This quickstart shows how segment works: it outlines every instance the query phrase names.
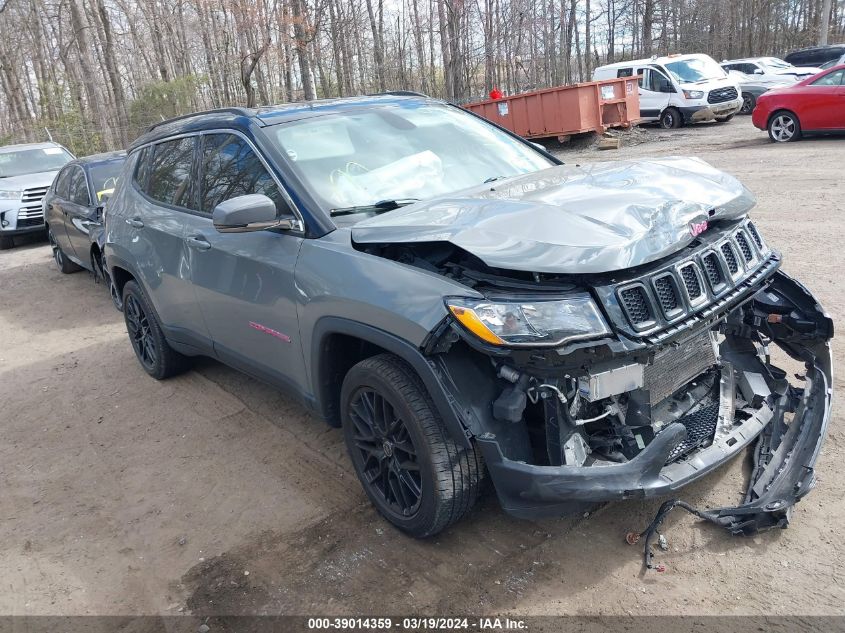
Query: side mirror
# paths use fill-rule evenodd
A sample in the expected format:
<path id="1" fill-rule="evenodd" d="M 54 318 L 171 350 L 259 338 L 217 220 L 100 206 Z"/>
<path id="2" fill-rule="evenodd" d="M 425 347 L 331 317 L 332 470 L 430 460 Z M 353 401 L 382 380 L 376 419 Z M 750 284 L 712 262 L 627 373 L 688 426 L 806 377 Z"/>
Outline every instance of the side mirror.
<path id="1" fill-rule="evenodd" d="M 226 233 L 260 231 L 272 228 L 290 229 L 298 227 L 298 223 L 293 216 L 278 217 L 275 204 L 270 198 L 262 194 L 247 194 L 223 201 L 214 208 L 212 216 L 213 225 L 218 232 Z"/>

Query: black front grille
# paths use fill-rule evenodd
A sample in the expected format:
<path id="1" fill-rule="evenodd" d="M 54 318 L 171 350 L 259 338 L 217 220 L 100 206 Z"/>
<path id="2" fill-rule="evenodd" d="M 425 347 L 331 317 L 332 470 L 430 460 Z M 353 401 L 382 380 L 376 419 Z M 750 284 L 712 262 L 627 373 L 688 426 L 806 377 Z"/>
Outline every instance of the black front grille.
<path id="1" fill-rule="evenodd" d="M 762 268 L 768 274 L 779 265 L 778 255 L 764 256 L 769 249 L 764 246 L 758 251 L 752 241 L 754 235 L 750 224 L 746 221 L 721 235 L 712 235 L 713 240 L 704 238 L 705 244 L 693 244 L 695 251 L 683 259 L 636 277 L 615 281 L 600 290 L 604 297 L 607 290 L 612 292 L 615 302 L 609 309 L 617 314 L 621 312 L 627 325 L 640 333 L 652 333 L 658 329 L 665 333 L 682 328 L 689 318 L 718 310 L 733 297 L 747 291 L 751 282 L 760 277 Z"/>
<path id="2" fill-rule="evenodd" d="M 620 294 L 625 309 L 632 323 L 636 325 L 652 320 L 652 314 L 644 291 L 642 287 L 637 286 L 623 290 Z"/>
<path id="3" fill-rule="evenodd" d="M 679 303 L 674 284 L 670 276 L 664 276 L 656 279 L 654 283 L 657 295 L 664 313 L 668 315 L 679 307 Z"/>
<path id="4" fill-rule="evenodd" d="M 708 97 L 708 103 L 713 104 L 721 103 L 737 99 L 738 93 L 734 87 L 726 87 L 718 89 L 709 92 Z"/>
<path id="5" fill-rule="evenodd" d="M 735 237 L 737 243 L 741 251 L 746 262 L 750 262 L 753 258 L 753 254 L 750 246 L 745 236 L 742 232 L 738 232 Z"/>
<path id="6" fill-rule="evenodd" d="M 735 275 L 739 271 L 739 266 L 735 255 L 733 250 L 729 244 L 725 243 L 721 247 L 722 252 L 726 262 L 731 275 Z"/>
<path id="7" fill-rule="evenodd" d="M 762 251 L 763 249 L 763 243 L 761 238 L 754 224 L 749 222 L 747 226 L 751 233 L 753 239 L 758 247 Z"/>
<path id="8" fill-rule="evenodd" d="M 714 253 L 710 253 L 703 258 L 704 268 L 711 286 L 711 287 L 715 288 L 721 284 L 723 280 L 721 271 L 718 264 L 718 261 Z"/>
<path id="9" fill-rule="evenodd" d="M 44 225 L 44 221 L 43 217 L 35 217 L 31 218 L 19 218 L 17 221 L 17 228 L 25 228 Z"/>
<path id="10" fill-rule="evenodd" d="M 681 273 L 688 295 L 691 300 L 695 300 L 702 295 L 702 291 L 698 276 L 695 270 L 695 266 L 691 264 L 681 268 Z"/>

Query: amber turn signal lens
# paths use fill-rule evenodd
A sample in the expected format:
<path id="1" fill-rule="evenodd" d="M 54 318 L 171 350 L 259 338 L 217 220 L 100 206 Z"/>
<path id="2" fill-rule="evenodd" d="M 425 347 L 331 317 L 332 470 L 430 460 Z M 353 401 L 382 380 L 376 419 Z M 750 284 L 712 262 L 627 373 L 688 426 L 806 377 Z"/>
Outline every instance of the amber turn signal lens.
<path id="1" fill-rule="evenodd" d="M 489 343 L 496 345 L 504 345 L 505 343 L 502 339 L 485 326 L 473 310 L 462 306 L 449 305 L 450 311 L 461 324 L 479 338 Z"/>

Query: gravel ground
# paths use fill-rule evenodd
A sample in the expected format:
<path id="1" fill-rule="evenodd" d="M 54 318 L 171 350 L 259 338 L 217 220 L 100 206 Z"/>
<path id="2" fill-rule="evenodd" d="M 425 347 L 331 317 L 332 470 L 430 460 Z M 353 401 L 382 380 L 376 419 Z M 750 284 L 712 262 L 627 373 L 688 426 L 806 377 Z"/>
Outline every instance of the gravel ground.
<path id="1" fill-rule="evenodd" d="M 423 542 L 407 539 L 380 520 L 366 501 L 345 454 L 341 433 L 314 419 L 286 395 L 210 360 L 199 361 L 196 370 L 160 384 L 143 374 L 129 346 L 121 316 L 113 310 L 106 292 L 84 273 L 64 277 L 52 266 L 48 245 L 38 242 L 0 253 L 0 575 L 0 614 L 142 614 L 353 613 L 678 614 L 843 614 L 845 591 L 841 527 L 845 522 L 842 411 L 835 408 L 830 433 L 818 464 L 819 487 L 796 508 L 791 528 L 742 539 L 678 513 L 665 522 L 670 551 L 658 553 L 668 571 L 641 575 L 640 550 L 624 544 L 624 533 L 647 525 L 660 501 L 633 501 L 603 506 L 587 517 L 529 522 L 508 518 L 489 494 L 467 520 L 437 538 Z M 841 204 L 845 139 L 817 139 L 776 147 L 743 116 L 729 123 L 668 131 L 649 129 L 622 135 L 623 149 L 599 152 L 586 142 L 553 148 L 565 161 L 577 163 L 651 156 L 695 155 L 740 177 L 760 198 L 754 217 L 771 244 L 785 253 L 785 270 L 808 284 L 838 322 L 845 312 Z M 739 459 L 683 491 L 683 498 L 701 507 L 735 503 L 744 491 L 747 467 Z"/>

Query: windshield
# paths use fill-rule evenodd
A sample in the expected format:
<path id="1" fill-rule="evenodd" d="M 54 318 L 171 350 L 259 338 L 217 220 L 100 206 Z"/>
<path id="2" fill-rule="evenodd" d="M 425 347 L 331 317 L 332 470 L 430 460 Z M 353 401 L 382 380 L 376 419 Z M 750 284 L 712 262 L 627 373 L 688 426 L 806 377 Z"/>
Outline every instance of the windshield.
<path id="1" fill-rule="evenodd" d="M 116 186 L 123 167 L 124 158 L 117 159 L 93 165 L 89 169 L 91 179 L 98 202 L 102 202 L 104 196 L 108 197 L 112 194 Z"/>
<path id="2" fill-rule="evenodd" d="M 47 147 L 36 149 L 23 149 L 14 151 L 0 152 L 0 178 L 5 178 L 35 173 L 56 171 L 73 158 L 70 154 L 60 147 Z"/>
<path id="3" fill-rule="evenodd" d="M 763 58 L 758 62 L 763 66 L 776 69 L 781 68 L 790 68 L 792 65 L 778 58 L 769 57 L 767 58 Z"/>
<path id="4" fill-rule="evenodd" d="M 553 166 L 553 162 L 525 144 L 458 108 L 433 103 L 416 103 L 331 114 L 283 124 L 268 129 L 269 136 L 289 158 L 294 168 L 316 196 L 321 198 L 326 208 L 336 213 L 356 207 L 367 207 L 387 201 L 398 201 L 397 205 L 381 204 L 382 209 L 368 209 L 373 212 L 390 209 L 415 200 L 423 200 L 497 179 L 536 171 Z"/>
<path id="5" fill-rule="evenodd" d="M 698 57 L 675 61 L 665 64 L 665 67 L 675 80 L 680 83 L 694 83 L 701 82 L 713 79 L 721 79 L 726 77 L 725 71 L 713 60 L 707 57 Z"/>

